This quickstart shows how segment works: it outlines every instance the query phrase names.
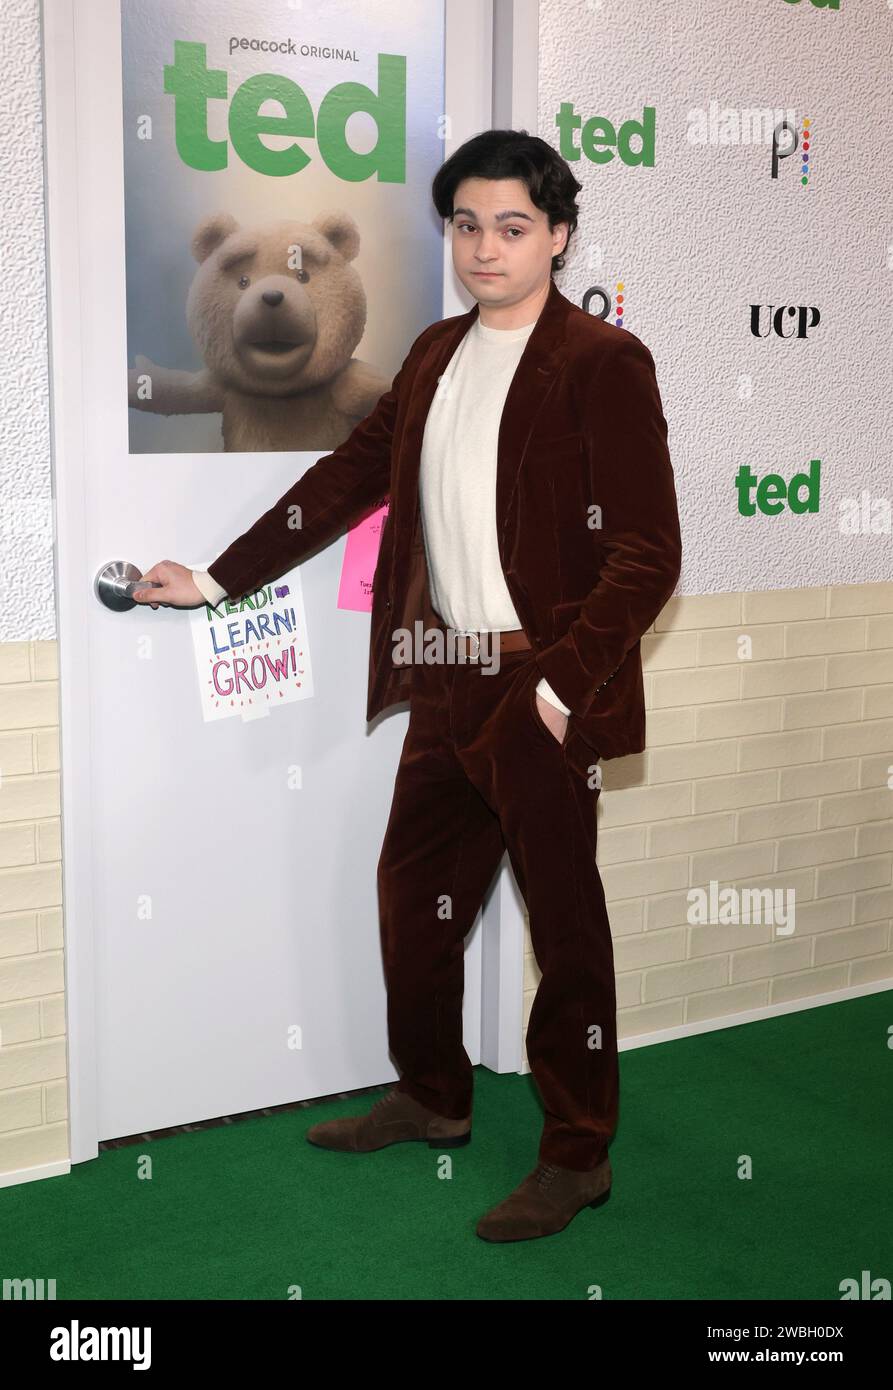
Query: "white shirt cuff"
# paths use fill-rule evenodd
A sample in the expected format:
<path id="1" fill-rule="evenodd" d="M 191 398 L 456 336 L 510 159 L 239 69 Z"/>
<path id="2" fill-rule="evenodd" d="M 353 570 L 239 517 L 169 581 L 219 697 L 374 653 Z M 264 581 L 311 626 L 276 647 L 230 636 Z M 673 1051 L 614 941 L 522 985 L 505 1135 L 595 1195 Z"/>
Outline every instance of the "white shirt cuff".
<path id="1" fill-rule="evenodd" d="M 540 695 L 547 701 L 558 709 L 568 717 L 571 713 L 570 709 L 559 699 L 545 678 L 541 678 L 536 687 L 536 693 Z"/>
<path id="2" fill-rule="evenodd" d="M 191 574 L 196 585 L 208 603 L 212 606 L 216 606 L 226 595 L 226 590 L 219 585 L 207 571 L 201 570 L 192 570 Z"/>

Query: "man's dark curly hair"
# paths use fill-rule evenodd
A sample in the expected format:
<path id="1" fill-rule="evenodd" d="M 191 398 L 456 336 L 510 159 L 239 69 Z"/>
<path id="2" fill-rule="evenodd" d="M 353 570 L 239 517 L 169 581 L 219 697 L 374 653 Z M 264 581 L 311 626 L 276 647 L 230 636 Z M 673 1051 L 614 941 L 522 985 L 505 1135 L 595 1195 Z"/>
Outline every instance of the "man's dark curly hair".
<path id="1" fill-rule="evenodd" d="M 455 193 L 458 186 L 465 178 L 519 179 L 526 185 L 531 203 L 547 214 L 550 230 L 560 221 L 569 224 L 564 251 L 552 257 L 552 273 L 563 267 L 571 236 L 576 228 L 579 209 L 575 200 L 583 185 L 576 180 L 568 164 L 546 141 L 523 130 L 491 129 L 474 136 L 462 144 L 441 166 L 432 181 L 432 196 L 438 215 L 452 221 Z"/>

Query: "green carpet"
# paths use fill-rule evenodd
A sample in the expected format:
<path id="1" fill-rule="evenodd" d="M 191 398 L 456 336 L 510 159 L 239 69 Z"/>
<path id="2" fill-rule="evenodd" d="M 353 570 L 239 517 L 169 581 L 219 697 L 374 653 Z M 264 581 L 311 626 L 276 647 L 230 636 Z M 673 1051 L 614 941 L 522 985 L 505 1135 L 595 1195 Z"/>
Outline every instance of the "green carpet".
<path id="1" fill-rule="evenodd" d="M 319 1119 L 366 1111 L 374 1094 L 112 1150 L 60 1177 L 0 1190 L 0 1277 L 56 1278 L 58 1299 L 288 1299 L 298 1285 L 303 1299 L 581 1299 L 645 1299 L 839 1299 L 841 1279 L 891 1275 L 890 1130 L 893 1053 L 888 1045 L 892 993 L 887 992 L 621 1054 L 621 1117 L 611 1156 L 615 1182 L 610 1200 L 598 1210 L 584 1209 L 563 1232 L 543 1239 L 502 1245 L 485 1243 L 475 1235 L 476 1218 L 508 1193 L 535 1164 L 541 1112 L 531 1076 L 498 1076 L 477 1067 L 473 1142 L 452 1154 L 452 1177 L 440 1177 L 438 1151 L 405 1143 L 367 1155 L 336 1154 L 307 1145 L 303 1132 Z M 152 1155 L 153 1179 L 139 1180 L 140 1155 Z M 752 1179 L 737 1176 L 742 1154 L 753 1161 Z"/>

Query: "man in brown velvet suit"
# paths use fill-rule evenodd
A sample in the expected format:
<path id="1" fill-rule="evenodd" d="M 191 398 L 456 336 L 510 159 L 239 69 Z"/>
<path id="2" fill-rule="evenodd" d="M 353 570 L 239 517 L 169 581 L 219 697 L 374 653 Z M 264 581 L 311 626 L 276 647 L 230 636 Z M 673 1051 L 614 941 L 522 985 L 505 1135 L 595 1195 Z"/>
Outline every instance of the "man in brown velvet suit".
<path id="1" fill-rule="evenodd" d="M 584 312 L 560 293 L 552 278 L 576 225 L 578 181 L 547 143 L 523 132 L 487 131 L 464 144 L 439 170 L 432 189 L 436 209 L 452 226 L 453 266 L 476 302 L 470 311 L 431 325 L 415 340 L 390 389 L 344 443 L 318 461 L 203 573 L 164 561 L 145 575 L 163 587 L 142 591 L 140 601 L 187 606 L 250 594 L 362 518 L 387 493 L 391 498 L 374 579 L 367 718 L 408 697 L 411 709 L 378 869 L 381 938 L 388 997 L 389 1044 L 401 1078 L 365 1115 L 316 1124 L 306 1138 L 330 1150 L 369 1151 L 410 1139 L 438 1149 L 468 1143 L 471 1134 L 472 1068 L 462 1043 L 463 943 L 506 848 L 528 908 L 533 949 L 542 974 L 529 1019 L 525 1046 L 545 1112 L 536 1168 L 476 1226 L 482 1239 L 510 1242 L 559 1232 L 583 1208 L 606 1200 L 612 1180 L 607 1147 L 618 1122 L 619 1084 L 612 940 L 595 850 L 601 760 L 638 752 L 646 745 L 640 639 L 673 592 L 680 572 L 681 543 L 673 472 L 652 354 L 636 335 Z"/>

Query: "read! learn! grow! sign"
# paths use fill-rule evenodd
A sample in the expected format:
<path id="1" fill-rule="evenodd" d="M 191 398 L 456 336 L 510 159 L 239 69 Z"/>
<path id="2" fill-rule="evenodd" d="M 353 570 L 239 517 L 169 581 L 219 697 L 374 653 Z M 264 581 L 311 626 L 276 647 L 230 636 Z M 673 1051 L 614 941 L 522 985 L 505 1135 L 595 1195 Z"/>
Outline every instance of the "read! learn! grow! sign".
<path id="1" fill-rule="evenodd" d="M 203 716 L 206 722 L 238 715 L 246 720 L 266 716 L 270 708 L 313 696 L 313 683 L 299 567 L 294 569 L 277 581 L 235 602 L 224 600 L 215 608 L 206 605 L 191 611 L 191 625 Z"/>

